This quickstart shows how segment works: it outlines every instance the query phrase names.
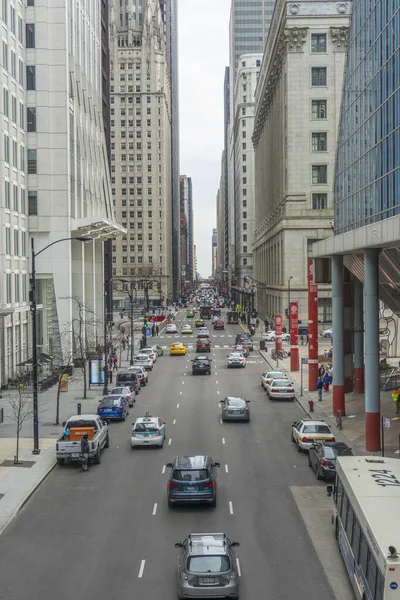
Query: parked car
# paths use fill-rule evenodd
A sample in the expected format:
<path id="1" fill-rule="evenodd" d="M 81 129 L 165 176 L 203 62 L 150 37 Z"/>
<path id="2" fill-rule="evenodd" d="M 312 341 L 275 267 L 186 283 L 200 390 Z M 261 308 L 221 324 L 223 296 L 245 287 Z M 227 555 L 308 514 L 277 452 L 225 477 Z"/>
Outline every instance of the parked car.
<path id="1" fill-rule="evenodd" d="M 153 445 L 163 447 L 166 435 L 166 423 L 161 418 L 148 415 L 137 418 L 133 426 L 131 434 L 131 445 L 132 449 L 143 446 L 149 446 Z"/>
<path id="2" fill-rule="evenodd" d="M 146 371 L 151 371 L 153 370 L 153 366 L 154 364 L 152 359 L 146 354 L 138 354 L 138 355 L 134 357 L 134 364 L 137 365 L 142 366 L 144 367 Z"/>
<path id="3" fill-rule="evenodd" d="M 269 398 L 275 400 L 295 400 L 295 391 L 292 383 L 286 377 L 281 379 L 274 379 L 266 385 L 266 391 Z"/>
<path id="4" fill-rule="evenodd" d="M 271 331 L 273 330 L 269 331 L 268 331 L 263 334 L 263 337 L 265 341 L 275 341 L 276 339 L 276 331 Z M 282 336 L 282 341 L 290 341 L 290 334 L 286 332 L 285 334 L 283 331 Z"/>
<path id="5" fill-rule="evenodd" d="M 175 543 L 175 547 L 179 549 L 178 566 L 178 598 L 209 598 L 211 593 L 213 598 L 229 598 L 235 600 L 239 599 L 239 580 L 238 563 L 233 549 L 239 546 L 238 541 L 231 542 L 224 533 L 192 533 L 181 543 Z"/>
<path id="6" fill-rule="evenodd" d="M 118 395 L 119 396 L 124 396 L 127 402 L 129 407 L 133 407 L 136 400 L 135 397 L 135 392 L 130 389 L 132 388 L 128 387 L 114 387 L 110 392 L 109 390 L 109 395 L 112 396 Z"/>
<path id="7" fill-rule="evenodd" d="M 292 424 L 291 438 L 293 443 L 297 443 L 297 448 L 299 452 L 310 449 L 311 445 L 318 441 L 327 441 L 336 442 L 335 438 L 329 426 L 322 420 L 304 419 Z"/>
<path id="8" fill-rule="evenodd" d="M 97 410 L 97 414 L 102 418 L 110 420 L 120 420 L 125 421 L 129 411 L 128 403 L 123 396 L 113 396 L 109 395 L 102 398 L 99 402 Z"/>
<path id="9" fill-rule="evenodd" d="M 340 442 L 317 441 L 311 445 L 308 455 L 308 463 L 310 467 L 314 469 L 317 479 L 330 479 L 335 478 L 336 470 L 336 458 L 339 456 L 353 456 L 353 453 L 351 449 L 347 444 Z"/>
<path id="10" fill-rule="evenodd" d="M 261 376 L 261 384 L 266 390 L 266 386 L 274 379 L 285 379 L 286 375 L 282 372 L 278 371 L 267 371 L 269 372 L 264 372 Z"/>
<path id="11" fill-rule="evenodd" d="M 140 391 L 141 383 L 139 377 L 137 373 L 129 369 L 124 372 L 117 372 L 115 384 L 117 386 L 128 386 L 134 389 L 137 395 Z"/>
<path id="12" fill-rule="evenodd" d="M 210 505 L 215 508 L 217 504 L 217 468 L 221 464 L 218 462 L 214 462 L 211 457 L 204 455 L 198 455 L 194 456 L 179 456 L 171 463 L 166 464 L 171 470 L 169 477 L 167 490 L 168 504 L 170 508 L 183 503 L 205 503 Z"/>
<path id="13" fill-rule="evenodd" d="M 199 374 L 203 374 L 202 373 L 211 375 L 211 360 L 204 356 L 199 356 L 193 359 L 192 360 L 193 363 L 192 368 L 192 374 L 194 375 Z"/>
<path id="14" fill-rule="evenodd" d="M 57 441 L 56 446 L 56 450 L 57 464 L 60 466 L 64 465 L 66 461 L 79 461 L 81 453 L 81 442 L 83 435 L 87 434 L 89 439 L 89 459 L 95 464 L 99 464 L 101 452 L 103 448 L 108 448 L 110 441 L 109 439 L 108 420 L 103 419 L 97 415 L 91 414 L 77 415 L 69 417 L 68 422 L 63 422 L 64 431 L 69 431 L 69 436 L 66 437 L 64 432 L 61 436 Z"/>
<path id="15" fill-rule="evenodd" d="M 133 365 L 128 368 L 129 373 L 130 372 L 132 371 L 136 373 L 139 379 L 140 385 L 144 387 L 148 384 L 148 373 L 144 367 L 142 366 L 137 365 Z"/>
<path id="16" fill-rule="evenodd" d="M 152 360 L 154 364 L 157 360 L 158 356 L 156 349 L 150 346 L 143 348 L 140 350 L 140 354 L 147 354 Z"/>
<path id="17" fill-rule="evenodd" d="M 332 334 L 333 332 L 332 328 L 327 329 L 323 330 L 320 332 L 320 336 L 323 337 L 328 338 L 332 338 Z"/>
<path id="18" fill-rule="evenodd" d="M 230 396 L 220 401 L 222 408 L 222 412 L 221 417 L 223 421 L 250 421 L 250 412 L 249 403 L 250 401 L 243 397 L 234 397 Z"/>

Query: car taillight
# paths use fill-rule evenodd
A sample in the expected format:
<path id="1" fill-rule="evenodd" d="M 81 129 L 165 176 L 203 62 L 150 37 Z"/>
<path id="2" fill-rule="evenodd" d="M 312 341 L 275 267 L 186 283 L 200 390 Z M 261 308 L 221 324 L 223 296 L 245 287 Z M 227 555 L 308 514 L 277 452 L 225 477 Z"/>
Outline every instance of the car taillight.
<path id="1" fill-rule="evenodd" d="M 170 490 L 171 489 L 176 488 L 176 487 L 180 487 L 180 484 L 175 482 L 169 482 L 168 486 Z"/>
<path id="2" fill-rule="evenodd" d="M 215 486 L 215 482 L 213 481 L 207 481 L 207 482 L 200 483 L 201 487 L 209 489 L 210 488 L 214 488 Z"/>
<path id="3" fill-rule="evenodd" d="M 156 433 L 156 435 L 159 436 L 160 434 L 160 432 L 157 428 Z"/>
<path id="4" fill-rule="evenodd" d="M 124 409 L 121 407 L 116 407 L 117 412 L 118 411 L 122 411 Z"/>
<path id="5" fill-rule="evenodd" d="M 271 391 L 272 393 L 276 392 L 276 389 L 272 388 Z"/>
<path id="6" fill-rule="evenodd" d="M 307 437 L 303 437 L 302 440 L 302 442 L 308 442 L 308 438 Z"/>
<path id="7" fill-rule="evenodd" d="M 136 437 L 136 432 L 134 431 L 132 431 L 131 437 Z"/>
<path id="8" fill-rule="evenodd" d="M 333 436 L 330 441 L 333 442 L 335 442 L 335 438 Z"/>
<path id="9" fill-rule="evenodd" d="M 293 388 L 289 390 L 291 393 L 294 393 L 295 390 Z"/>
<path id="10" fill-rule="evenodd" d="M 321 466 L 326 467 L 328 467 L 328 461 L 324 459 L 321 462 Z"/>

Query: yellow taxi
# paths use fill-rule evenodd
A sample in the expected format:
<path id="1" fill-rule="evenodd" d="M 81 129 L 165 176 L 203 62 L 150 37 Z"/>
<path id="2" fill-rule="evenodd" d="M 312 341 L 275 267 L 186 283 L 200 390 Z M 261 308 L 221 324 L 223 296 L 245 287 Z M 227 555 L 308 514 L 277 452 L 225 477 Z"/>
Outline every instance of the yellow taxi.
<path id="1" fill-rule="evenodd" d="M 203 327 L 205 324 L 204 320 L 200 318 L 195 321 L 195 324 L 196 328 L 201 327 Z"/>
<path id="2" fill-rule="evenodd" d="M 170 349 L 170 354 L 171 356 L 176 355 L 186 355 L 186 345 L 181 342 L 175 342 L 171 344 Z"/>
<path id="3" fill-rule="evenodd" d="M 335 442 L 335 438 L 328 424 L 322 420 L 303 419 L 303 420 L 293 423 L 291 436 L 293 443 L 296 443 L 299 452 L 309 450 L 312 445 L 315 441 L 326 441 Z"/>
<path id="4" fill-rule="evenodd" d="M 191 325 L 187 324 L 183 324 L 185 325 L 182 325 L 181 332 L 183 334 L 192 334 L 193 332 Z"/>

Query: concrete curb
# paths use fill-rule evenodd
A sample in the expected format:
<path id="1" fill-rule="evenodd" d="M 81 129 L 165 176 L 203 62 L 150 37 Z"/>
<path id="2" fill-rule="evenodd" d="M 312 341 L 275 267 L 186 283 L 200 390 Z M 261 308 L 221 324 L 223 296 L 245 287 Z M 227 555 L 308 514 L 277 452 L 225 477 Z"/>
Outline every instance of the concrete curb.
<path id="1" fill-rule="evenodd" d="M 9 517 L 3 526 L 0 531 L 0 536 L 4 533 L 13 520 L 28 501 L 34 493 L 47 477 L 54 469 L 57 465 L 56 457 L 54 459 L 54 463 L 50 465 L 37 481 L 32 488 L 29 489 L 29 490 L 15 508 L 13 512 Z"/>

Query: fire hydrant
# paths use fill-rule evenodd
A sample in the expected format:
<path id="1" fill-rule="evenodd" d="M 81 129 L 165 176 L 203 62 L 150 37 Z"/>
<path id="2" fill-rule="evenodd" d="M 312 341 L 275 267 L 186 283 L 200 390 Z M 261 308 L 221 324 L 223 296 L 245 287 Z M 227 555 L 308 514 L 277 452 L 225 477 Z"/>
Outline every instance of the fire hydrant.
<path id="1" fill-rule="evenodd" d="M 314 401 L 312 400 L 308 400 L 309 408 L 309 413 L 314 412 Z"/>

